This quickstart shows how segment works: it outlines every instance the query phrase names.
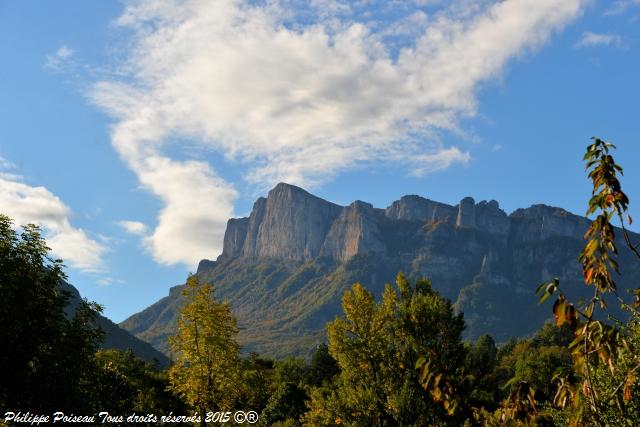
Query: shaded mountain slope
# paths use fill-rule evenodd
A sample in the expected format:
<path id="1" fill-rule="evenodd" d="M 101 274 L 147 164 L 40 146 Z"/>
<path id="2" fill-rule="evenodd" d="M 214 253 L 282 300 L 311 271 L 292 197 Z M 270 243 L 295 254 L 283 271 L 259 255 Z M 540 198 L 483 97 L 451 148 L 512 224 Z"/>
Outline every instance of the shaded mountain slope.
<path id="1" fill-rule="evenodd" d="M 105 317 L 100 315 L 97 320 L 97 324 L 105 333 L 104 341 L 101 343 L 100 348 L 105 349 L 115 349 L 123 351 L 131 350 L 137 356 L 149 362 L 156 363 L 162 367 L 167 367 L 170 361 L 166 355 L 160 352 L 147 342 L 143 341 Z M 79 291 L 74 287 L 67 283 L 62 283 L 61 288 L 69 292 L 71 297 L 67 309 L 67 314 L 73 313 L 81 299 Z"/>

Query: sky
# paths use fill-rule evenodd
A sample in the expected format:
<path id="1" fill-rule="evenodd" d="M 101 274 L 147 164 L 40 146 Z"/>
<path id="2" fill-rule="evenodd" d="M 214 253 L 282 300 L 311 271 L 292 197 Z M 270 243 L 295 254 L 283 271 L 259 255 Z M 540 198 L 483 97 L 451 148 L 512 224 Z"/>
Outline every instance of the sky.
<path id="1" fill-rule="evenodd" d="M 506 213 L 541 202 L 583 215 L 590 192 L 581 158 L 590 137 L 599 136 L 616 144 L 615 158 L 625 167 L 623 186 L 630 198 L 632 216 L 640 204 L 640 121 L 638 117 L 640 93 L 640 0 L 390 0 L 254 0 L 60 1 L 0 0 L 0 210 L 20 224 L 39 223 L 54 255 L 64 260 L 70 281 L 86 297 L 103 305 L 105 315 L 118 323 L 168 294 L 169 287 L 182 283 L 201 258 L 215 259 L 220 252 L 227 218 L 248 215 L 255 200 L 279 182 L 293 183 L 340 205 L 362 199 L 382 208 L 406 194 L 414 194 L 455 205 L 464 196 L 498 201 Z"/>

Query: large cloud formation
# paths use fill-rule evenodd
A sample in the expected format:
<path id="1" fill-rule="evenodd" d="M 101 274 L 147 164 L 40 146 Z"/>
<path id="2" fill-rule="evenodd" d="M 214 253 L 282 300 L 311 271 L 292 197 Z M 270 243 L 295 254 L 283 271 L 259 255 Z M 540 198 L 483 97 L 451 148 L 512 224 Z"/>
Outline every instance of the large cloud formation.
<path id="1" fill-rule="evenodd" d="M 220 250 L 226 219 L 232 215 L 237 185 L 227 182 L 204 160 L 178 160 L 166 154 L 181 146 L 201 146 L 223 154 L 225 159 L 244 171 L 244 185 L 265 188 L 278 181 L 314 186 L 353 166 L 369 162 L 389 161 L 406 165 L 414 174 L 420 175 L 469 161 L 470 153 L 462 148 L 442 143 L 441 131 L 459 131 L 460 119 L 475 115 L 477 85 L 499 75 L 508 61 L 540 45 L 579 14 L 585 0 L 551 0 L 457 1 L 435 11 L 425 2 L 327 1 L 160 0 L 129 3 L 117 23 L 133 33 L 126 60 L 117 67 L 123 78 L 97 81 L 90 97 L 116 119 L 112 135 L 113 145 L 138 177 L 143 186 L 165 202 L 156 227 L 144 240 L 155 259 L 163 264 L 193 263 Z"/>
<path id="2" fill-rule="evenodd" d="M 33 186 L 26 184 L 21 176 L 0 171 L 0 212 L 9 216 L 15 221 L 16 225 L 25 225 L 31 223 L 41 226 L 47 242 L 55 255 L 61 258 L 72 267 L 85 272 L 105 272 L 103 258 L 106 248 L 99 242 L 90 238 L 84 230 L 72 226 L 70 220 L 71 213 L 69 208 L 55 195 L 46 188 L 39 186 Z M 7 164 L 0 157 L 0 167 Z"/>

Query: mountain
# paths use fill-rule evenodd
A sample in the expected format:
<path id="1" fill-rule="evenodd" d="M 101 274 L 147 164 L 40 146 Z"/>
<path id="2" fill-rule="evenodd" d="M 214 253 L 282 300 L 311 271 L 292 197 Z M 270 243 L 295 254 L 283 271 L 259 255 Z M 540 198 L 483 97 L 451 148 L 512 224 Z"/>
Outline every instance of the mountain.
<path id="1" fill-rule="evenodd" d="M 559 208 L 539 204 L 506 214 L 495 200 L 476 202 L 468 196 L 454 206 L 411 195 L 405 196 L 385 209 L 376 208 L 367 202 L 356 201 L 346 207 L 333 204 L 292 185 L 279 184 L 265 197 L 257 200 L 249 217 L 229 219 L 225 235 L 223 253 L 214 261 L 200 261 L 197 272 L 201 279 L 213 283 L 218 297 L 230 301 L 241 326 L 240 340 L 245 350 L 278 357 L 294 354 L 304 355 L 325 339 L 325 323 L 341 313 L 341 295 L 356 281 L 378 294 L 401 271 L 411 278 L 429 276 L 436 290 L 455 303 L 455 308 L 465 314 L 467 338 L 473 339 L 484 333 L 491 333 L 498 342 L 531 333 L 550 317 L 551 305 L 538 305 L 534 292 L 538 284 L 554 277 L 560 278 L 563 290 L 572 298 L 585 296 L 578 256 L 589 221 Z M 120 326 L 168 355 L 167 337 L 174 332 L 177 311 L 182 303 L 181 286 L 171 288 L 168 296 L 122 322 Z M 623 273 L 618 282 L 620 288 L 631 287 L 640 276 L 640 266 L 623 250 L 620 261 Z"/>
<path id="2" fill-rule="evenodd" d="M 155 349 L 152 345 L 137 338 L 127 331 L 121 328 L 106 317 L 99 315 L 97 319 L 97 324 L 105 333 L 104 341 L 101 343 L 100 348 L 105 349 L 115 349 L 123 351 L 131 350 L 136 356 L 149 362 L 156 363 L 161 367 L 167 367 L 170 361 L 168 357 L 164 354 Z M 82 299 L 78 290 L 70 284 L 63 282 L 60 286 L 63 290 L 68 292 L 70 296 L 69 302 L 66 311 L 67 315 L 71 315 L 75 310 Z"/>

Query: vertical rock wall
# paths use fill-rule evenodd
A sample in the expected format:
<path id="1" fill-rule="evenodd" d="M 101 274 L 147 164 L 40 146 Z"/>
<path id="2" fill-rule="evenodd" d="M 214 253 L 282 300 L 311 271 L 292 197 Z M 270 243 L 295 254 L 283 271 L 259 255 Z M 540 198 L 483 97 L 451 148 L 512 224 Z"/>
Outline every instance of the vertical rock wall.
<path id="1" fill-rule="evenodd" d="M 407 237 L 413 235 L 420 239 L 418 232 L 423 225 L 444 222 L 461 229 L 471 229 L 503 239 L 509 238 L 524 241 L 536 241 L 555 236 L 573 237 L 582 235 L 588 226 L 588 220 L 558 208 L 541 205 L 516 210 L 510 216 L 501 210 L 497 201 L 482 201 L 476 204 L 472 197 L 464 197 L 456 207 L 414 195 L 404 196 L 385 209 L 376 209 L 369 203 L 357 201 L 348 206 L 343 207 L 314 196 L 299 187 L 281 183 L 272 189 L 266 198 L 257 199 L 248 218 L 229 219 L 224 239 L 223 259 L 238 257 L 261 258 L 277 258 L 308 261 L 320 255 L 343 262 L 358 254 L 372 252 L 382 255 L 391 255 L 402 249 Z"/>
<path id="2" fill-rule="evenodd" d="M 456 222 L 456 227 L 473 228 L 476 226 L 476 222 L 475 203 L 474 199 L 470 197 L 464 197 L 460 202 L 458 206 L 458 210 Z"/>

